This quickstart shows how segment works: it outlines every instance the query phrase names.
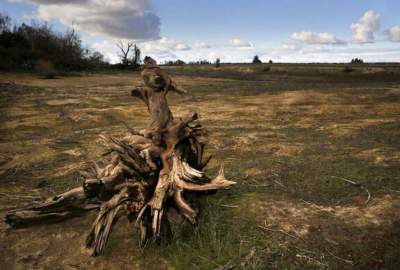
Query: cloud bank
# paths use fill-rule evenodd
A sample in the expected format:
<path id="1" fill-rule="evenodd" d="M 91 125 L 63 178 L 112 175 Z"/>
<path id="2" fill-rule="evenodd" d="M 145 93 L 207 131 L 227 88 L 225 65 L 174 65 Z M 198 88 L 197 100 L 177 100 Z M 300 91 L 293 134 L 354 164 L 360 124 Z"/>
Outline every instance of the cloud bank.
<path id="1" fill-rule="evenodd" d="M 298 41 L 304 42 L 308 44 L 327 44 L 336 45 L 345 44 L 347 43 L 337 38 L 332 34 L 327 32 L 322 32 L 318 33 L 312 32 L 296 32 L 291 35 L 291 39 Z"/>
<path id="2" fill-rule="evenodd" d="M 93 34 L 97 34 L 109 37 L 116 38 L 138 40 L 147 40 L 158 39 L 160 35 L 160 19 L 150 8 L 150 0 L 29 0 L 38 5 L 37 17 L 44 20 L 57 19 L 63 24 L 69 26 L 73 25 L 79 30 Z"/>
<path id="3" fill-rule="evenodd" d="M 80 31 L 99 36 L 102 40 L 90 44 L 93 48 L 103 53 L 108 60 L 114 63 L 118 62 L 116 42 L 120 39 L 134 41 L 142 51 L 142 55 L 150 55 L 160 61 L 173 60 L 195 61 L 201 59 L 206 59 L 212 61 L 219 57 L 223 62 L 249 62 L 257 53 L 264 62 L 270 59 L 287 62 L 328 62 L 347 61 L 355 56 L 361 57 L 368 61 L 383 61 L 388 58 L 392 61 L 399 61 L 398 50 L 389 47 L 375 50 L 367 43 L 376 43 L 375 36 L 378 32 L 380 23 L 380 14 L 373 10 L 368 10 L 357 20 L 350 25 L 352 36 L 347 38 L 347 42 L 328 32 L 301 31 L 292 33 L 286 41 L 279 46 L 271 48 L 261 48 L 239 37 L 219 43 L 207 40 L 190 43 L 179 41 L 169 37 L 163 37 L 160 33 L 160 19 L 150 6 L 152 0 L 7 0 L 11 1 L 28 1 L 36 4 L 38 8 L 36 14 L 37 18 L 45 20 L 57 20 L 68 27 L 72 25 Z M 390 27 L 382 33 L 385 41 L 400 42 L 400 25 Z"/>

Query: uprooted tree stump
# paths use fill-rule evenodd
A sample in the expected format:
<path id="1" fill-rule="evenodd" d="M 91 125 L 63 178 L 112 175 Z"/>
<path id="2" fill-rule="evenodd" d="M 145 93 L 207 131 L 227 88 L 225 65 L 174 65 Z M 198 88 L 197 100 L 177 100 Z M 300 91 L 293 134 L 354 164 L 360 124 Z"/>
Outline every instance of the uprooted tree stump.
<path id="1" fill-rule="evenodd" d="M 105 246 L 113 225 L 121 215 L 125 214 L 138 228 L 141 247 L 150 241 L 160 241 L 161 236 L 170 235 L 170 223 L 181 224 L 186 218 L 192 225 L 196 223 L 197 211 L 188 204 L 187 197 L 196 192 L 205 193 L 221 189 L 228 189 L 237 183 L 225 179 L 223 164 L 216 178 L 209 177 L 202 171 L 212 156 L 204 156 L 206 130 L 197 120 L 196 112 L 184 119 L 174 119 L 168 105 L 166 96 L 169 91 L 182 92 L 169 77 L 167 73 L 159 68 L 153 59 L 146 57 L 142 77 L 145 85 L 132 90 L 132 96 L 139 98 L 146 104 L 151 118 L 151 123 L 148 129 L 137 131 L 131 130 L 129 135 L 120 138 L 101 136 L 108 149 L 105 160 L 101 163 L 93 162 L 86 171 L 80 171 L 84 185 L 30 206 L 8 212 L 4 220 L 14 228 L 49 221 L 57 221 L 82 214 L 91 210 L 100 210 L 86 241 L 86 246 L 91 248 L 94 256 L 99 255 Z"/>

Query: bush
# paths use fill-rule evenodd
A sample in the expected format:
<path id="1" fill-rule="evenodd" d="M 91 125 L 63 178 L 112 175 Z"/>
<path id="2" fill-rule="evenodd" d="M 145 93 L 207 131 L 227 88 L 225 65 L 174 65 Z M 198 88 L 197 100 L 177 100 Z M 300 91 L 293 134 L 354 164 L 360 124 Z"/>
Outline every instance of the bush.
<path id="1" fill-rule="evenodd" d="M 87 49 L 84 48 L 78 34 L 74 29 L 70 29 L 63 33 L 58 33 L 52 30 L 50 26 L 45 23 L 43 24 L 33 23 L 29 25 L 23 23 L 15 26 L 11 30 L 10 23 L 10 17 L 0 14 L 0 69 L 7 70 L 19 69 L 30 70 L 43 69 L 50 68 L 49 64 L 44 64 L 44 62 L 51 63 L 52 69 L 63 70 L 68 71 L 75 70 L 94 69 L 105 64 L 101 53 L 92 53 Z"/>
<path id="2" fill-rule="evenodd" d="M 254 56 L 252 63 L 255 64 L 261 64 L 262 62 L 259 58 L 257 54 L 256 56 Z"/>
<path id="3" fill-rule="evenodd" d="M 343 72 L 348 73 L 350 73 L 354 71 L 355 69 L 348 66 L 346 66 L 343 70 Z"/>
<path id="4" fill-rule="evenodd" d="M 53 63 L 47 60 L 39 59 L 35 65 L 35 66 L 34 70 L 43 76 L 44 79 L 55 79 L 56 77 L 56 72 Z"/>
<path id="5" fill-rule="evenodd" d="M 221 59 L 217 58 L 215 63 L 215 67 L 218 68 L 220 67 L 220 60 Z"/>

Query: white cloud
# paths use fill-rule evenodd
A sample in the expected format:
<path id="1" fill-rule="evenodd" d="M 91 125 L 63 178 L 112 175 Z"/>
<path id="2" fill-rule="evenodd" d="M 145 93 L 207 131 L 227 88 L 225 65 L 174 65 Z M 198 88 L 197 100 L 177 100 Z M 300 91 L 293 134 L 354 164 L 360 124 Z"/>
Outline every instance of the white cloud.
<path id="1" fill-rule="evenodd" d="M 230 45 L 235 47 L 246 48 L 253 47 L 253 46 L 250 42 L 244 41 L 238 38 L 237 38 L 230 40 Z"/>
<path id="2" fill-rule="evenodd" d="M 250 62 L 254 56 L 255 54 L 253 51 L 243 50 L 220 48 L 218 49 L 214 49 L 214 51 L 208 53 L 200 54 L 194 56 L 187 56 L 192 58 L 191 60 L 205 59 L 210 61 L 213 62 L 218 58 L 223 62 L 227 63 L 244 62 Z"/>
<path id="3" fill-rule="evenodd" d="M 282 47 L 281 45 L 282 50 L 287 50 L 289 51 L 296 50 L 300 47 L 296 44 L 294 44 L 284 43 L 283 45 L 282 43 Z"/>
<path id="4" fill-rule="evenodd" d="M 388 40 L 392 41 L 393 42 L 400 42 L 400 26 L 393 26 L 385 31 L 385 35 L 387 36 Z"/>
<path id="5" fill-rule="evenodd" d="M 151 51 L 157 51 L 157 50 L 161 51 L 165 50 L 178 51 L 187 51 L 192 49 L 190 46 L 185 43 L 172 39 L 165 37 L 159 38 L 161 39 L 151 41 L 143 42 L 142 43 L 145 49 Z"/>
<path id="6" fill-rule="evenodd" d="M 304 47 L 300 44 L 287 42 L 277 47 L 247 50 L 231 46 L 215 46 L 211 49 L 203 50 L 175 50 L 177 44 L 182 43 L 166 37 L 159 40 L 137 43 L 142 53 L 142 57 L 149 55 L 161 63 L 168 60 L 175 60 L 180 59 L 186 62 L 195 61 L 202 59 L 208 60 L 214 62 L 216 58 L 220 58 L 222 62 L 245 62 L 250 63 L 254 55 L 259 55 L 260 59 L 265 62 L 271 59 L 275 62 L 349 62 L 353 57 L 358 57 L 370 62 L 400 61 L 400 48 L 390 47 L 378 47 L 374 44 L 343 46 L 308 46 Z M 100 42 L 93 44 L 93 48 L 103 53 L 107 59 L 114 63 L 118 63 L 118 49 L 115 45 L 116 40 L 109 40 Z"/>
<path id="7" fill-rule="evenodd" d="M 345 42 L 339 39 L 332 34 L 327 32 L 322 32 L 318 33 L 314 32 L 296 32 L 291 35 L 291 39 L 294 40 L 304 42 L 308 44 L 327 44 L 336 45 L 345 44 Z"/>
<path id="8" fill-rule="evenodd" d="M 186 44 L 182 43 L 178 43 L 177 45 L 176 43 L 175 50 L 191 50 L 191 47 Z"/>
<path id="9" fill-rule="evenodd" d="M 284 51 L 295 51 L 301 49 L 301 46 L 299 44 L 291 43 L 285 43 L 281 44 L 281 45 L 280 49 Z"/>
<path id="10" fill-rule="evenodd" d="M 174 60 L 178 59 L 177 53 L 182 52 L 191 51 L 191 47 L 185 43 L 174 40 L 166 37 L 162 37 L 162 38 L 157 40 L 144 42 L 139 43 L 138 45 L 142 52 L 142 56 L 148 55 L 154 58 L 159 62 L 166 60 Z"/>
<path id="11" fill-rule="evenodd" d="M 351 24 L 351 29 L 353 33 L 353 41 L 356 43 L 373 43 L 375 40 L 374 33 L 378 30 L 379 26 L 379 23 L 380 15 L 376 12 L 372 10 L 368 10 L 359 20 L 358 22 L 354 23 Z"/>
<path id="12" fill-rule="evenodd" d="M 160 18 L 152 11 L 149 6 L 151 0 L 29 0 L 38 5 L 37 17 L 44 20 L 57 19 L 63 24 L 69 26 L 74 25 L 78 30 L 90 33 L 116 38 L 139 40 L 149 40 L 159 38 Z"/>
<path id="13" fill-rule="evenodd" d="M 208 49 L 206 48 L 211 48 L 212 46 L 210 44 L 203 42 L 197 42 L 194 46 L 197 48 Z"/>

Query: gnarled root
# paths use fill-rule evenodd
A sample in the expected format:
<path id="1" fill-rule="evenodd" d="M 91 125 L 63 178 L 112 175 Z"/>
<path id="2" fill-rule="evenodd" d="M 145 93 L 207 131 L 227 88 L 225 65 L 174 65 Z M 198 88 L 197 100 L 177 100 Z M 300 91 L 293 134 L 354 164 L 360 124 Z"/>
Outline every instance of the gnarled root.
<path id="1" fill-rule="evenodd" d="M 169 76 L 158 67 L 150 58 L 146 58 L 149 62 L 142 74 L 145 84 L 145 88 L 135 88 L 131 95 L 141 99 L 146 105 L 150 114 L 151 124 L 149 128 L 138 132 L 130 129 L 130 134 L 122 138 L 101 136 L 108 149 L 104 155 L 108 158 L 102 163 L 93 162 L 89 168 L 81 173 L 83 180 L 82 186 L 27 207 L 8 212 L 5 221 L 14 227 L 45 221 L 53 221 L 75 216 L 90 210 L 101 209 L 87 238 L 86 245 L 91 248 L 94 256 L 98 255 L 103 251 L 114 224 L 121 215 L 126 215 L 130 221 L 134 220 L 140 234 L 140 243 L 142 247 L 151 240 L 158 242 L 162 238 L 171 236 L 170 223 L 181 223 L 187 219 L 192 225 L 196 223 L 197 211 L 190 206 L 185 197 L 194 192 L 215 191 L 221 189 L 229 189 L 236 183 L 225 178 L 223 164 L 216 178 L 209 178 L 202 170 L 212 157 L 204 155 L 206 129 L 197 121 L 198 115 L 194 113 L 184 119 L 174 119 L 166 98 L 168 91 L 180 92 Z"/>
<path id="2" fill-rule="evenodd" d="M 215 178 L 211 179 L 201 171 L 195 169 L 188 164 L 184 159 L 182 148 L 184 146 L 182 145 L 172 153 L 168 160 L 172 162 L 172 164 L 162 169 L 152 197 L 140 212 L 137 218 L 136 224 L 143 224 L 142 218 L 147 217 L 145 213 L 150 207 L 150 213 L 152 217 L 152 233 L 153 239 L 158 239 L 160 236 L 160 226 L 162 222 L 164 213 L 168 206 L 166 204 L 169 198 L 172 198 L 172 204 L 177 209 L 179 214 L 186 218 L 190 223 L 195 224 L 197 213 L 186 201 L 183 195 L 185 191 L 209 191 L 221 189 L 228 189 L 237 183 L 226 179 L 224 173 L 224 166 L 221 165 L 219 173 Z"/>
<path id="3" fill-rule="evenodd" d="M 210 157 L 203 158 L 204 144 L 199 141 L 205 133 L 201 125 L 190 126 L 189 124 L 196 119 L 198 115 L 193 115 L 187 119 L 175 121 L 167 128 L 162 131 L 161 137 L 165 139 L 166 146 L 155 145 L 150 140 L 136 134 L 120 139 L 102 136 L 103 140 L 109 149 L 107 154 L 111 157 L 105 162 L 105 166 L 94 162 L 88 170 L 80 173 L 84 179 L 82 186 L 50 198 L 43 202 L 7 213 L 6 222 L 15 227 L 26 225 L 43 221 L 56 221 L 78 215 L 90 210 L 101 209 L 87 238 L 86 245 L 92 248 L 92 253 L 95 257 L 103 251 L 114 224 L 121 215 L 127 215 L 130 221 L 134 219 L 140 235 L 140 243 L 142 247 L 151 240 L 159 242 L 162 237 L 171 236 L 170 223 L 182 223 L 186 218 L 192 225 L 196 223 L 197 211 L 191 207 L 185 198 L 187 192 L 201 192 L 222 189 L 228 189 L 237 183 L 225 178 L 223 164 L 216 178 L 209 178 L 201 169 L 209 161 Z"/>
<path id="4" fill-rule="evenodd" d="M 49 198 L 43 202 L 35 203 L 32 205 L 8 212 L 5 217 L 5 222 L 9 224 L 13 227 L 20 227 L 34 224 L 45 221 L 51 222 L 58 221 L 74 216 L 76 216 L 88 211 L 98 209 L 101 203 L 96 199 L 88 198 L 85 193 L 83 187 L 78 187 L 62 194 Z"/>
<path id="5" fill-rule="evenodd" d="M 110 199 L 102 204 L 98 216 L 92 226 L 92 228 L 86 240 L 86 247 L 92 247 L 92 255 L 96 256 L 101 253 L 104 248 L 110 234 L 113 224 L 118 220 L 118 212 L 124 208 L 127 215 L 133 215 L 141 209 L 144 203 L 145 198 L 145 194 L 144 186 L 138 182 L 133 184 L 129 183 L 122 186 L 119 192 Z"/>

